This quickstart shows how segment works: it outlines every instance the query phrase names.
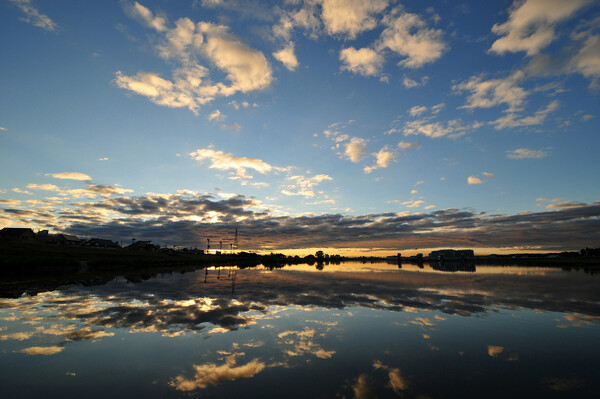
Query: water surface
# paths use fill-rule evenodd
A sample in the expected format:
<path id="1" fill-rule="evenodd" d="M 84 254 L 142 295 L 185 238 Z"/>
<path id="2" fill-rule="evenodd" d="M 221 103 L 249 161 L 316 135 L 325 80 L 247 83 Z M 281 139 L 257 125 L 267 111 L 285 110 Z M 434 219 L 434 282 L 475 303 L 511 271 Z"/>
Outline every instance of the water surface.
<path id="1" fill-rule="evenodd" d="M 282 397 L 406 397 L 591 397 L 600 391 L 600 286 L 597 276 L 582 271 L 547 268 L 478 266 L 448 273 L 431 266 L 346 263 L 339 265 L 285 267 L 271 270 L 263 267 L 245 269 L 225 268 L 159 275 L 141 282 L 119 276 L 105 284 L 92 286 L 74 284 L 16 299 L 0 299 L 0 387 L 3 397 L 18 398 L 51 397 Z"/>

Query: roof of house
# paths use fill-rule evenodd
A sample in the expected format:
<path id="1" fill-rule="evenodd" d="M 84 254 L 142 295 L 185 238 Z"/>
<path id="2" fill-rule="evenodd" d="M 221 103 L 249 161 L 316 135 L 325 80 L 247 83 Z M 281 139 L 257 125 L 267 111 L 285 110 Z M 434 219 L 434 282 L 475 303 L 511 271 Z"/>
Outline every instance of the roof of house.
<path id="1" fill-rule="evenodd" d="M 33 230 L 30 228 L 12 228 L 4 227 L 0 232 L 3 236 L 19 236 L 25 233 L 25 234 L 29 233 L 34 234 Z"/>

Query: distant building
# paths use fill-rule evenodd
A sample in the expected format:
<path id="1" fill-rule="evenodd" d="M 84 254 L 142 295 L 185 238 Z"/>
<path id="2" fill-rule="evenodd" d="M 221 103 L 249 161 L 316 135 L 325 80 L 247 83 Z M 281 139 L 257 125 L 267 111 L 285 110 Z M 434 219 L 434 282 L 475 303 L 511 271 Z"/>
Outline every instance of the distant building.
<path id="1" fill-rule="evenodd" d="M 58 244 L 63 245 L 78 245 L 83 241 L 74 235 L 64 234 L 59 234 L 55 236 L 55 240 Z"/>
<path id="2" fill-rule="evenodd" d="M 126 247 L 126 249 L 130 250 L 141 251 L 154 251 L 158 249 L 160 249 L 160 247 L 155 245 L 150 242 L 152 241 L 137 241 Z"/>
<path id="3" fill-rule="evenodd" d="M 32 241 L 36 239 L 36 235 L 31 228 L 3 228 L 0 232 L 0 240 L 5 241 Z"/>
<path id="4" fill-rule="evenodd" d="M 118 242 L 105 239 L 93 238 L 84 242 L 82 245 L 87 247 L 100 248 L 121 248 Z"/>
<path id="5" fill-rule="evenodd" d="M 444 249 L 430 252 L 429 257 L 431 259 L 458 259 L 469 258 L 474 257 L 474 251 L 470 249 L 462 250 Z"/>

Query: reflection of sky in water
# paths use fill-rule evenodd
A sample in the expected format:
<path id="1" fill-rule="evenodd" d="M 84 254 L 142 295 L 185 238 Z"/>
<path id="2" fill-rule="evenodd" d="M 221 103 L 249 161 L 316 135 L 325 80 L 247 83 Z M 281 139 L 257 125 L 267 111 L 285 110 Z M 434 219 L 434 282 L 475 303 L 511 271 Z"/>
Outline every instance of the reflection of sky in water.
<path id="1" fill-rule="evenodd" d="M 0 299 L 0 368 L 3 397 L 79 396 L 94 397 L 116 396 L 175 397 L 189 395 L 220 397 L 446 397 L 529 397 L 549 395 L 586 397 L 599 390 L 600 371 L 600 302 L 598 278 L 581 273 L 479 273 L 417 273 L 380 268 L 375 272 L 355 272 L 351 266 L 323 273 L 303 272 L 303 268 L 238 270 L 234 294 L 226 271 L 217 281 L 217 271 L 211 270 L 204 284 L 205 272 L 163 275 L 134 285 L 121 277 L 97 287 L 72 286 L 66 289 L 17 299 Z"/>

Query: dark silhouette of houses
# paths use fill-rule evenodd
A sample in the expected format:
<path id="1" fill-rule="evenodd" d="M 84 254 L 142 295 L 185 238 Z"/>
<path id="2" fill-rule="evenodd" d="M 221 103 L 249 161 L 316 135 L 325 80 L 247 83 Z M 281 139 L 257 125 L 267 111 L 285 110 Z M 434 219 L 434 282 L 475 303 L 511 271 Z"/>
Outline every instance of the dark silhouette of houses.
<path id="1" fill-rule="evenodd" d="M 37 238 L 35 234 L 31 228 L 10 228 L 6 227 L 8 228 L 3 228 L 0 232 L 0 240 L 5 241 L 33 241 Z"/>
<path id="2" fill-rule="evenodd" d="M 159 247 L 151 243 L 151 241 L 137 241 L 126 247 L 126 249 L 130 250 L 141 251 L 154 251 L 158 249 L 159 249 Z"/>
<path id="3" fill-rule="evenodd" d="M 65 234 L 60 234 L 56 235 L 55 240 L 59 245 L 77 245 L 81 244 L 82 240 L 77 237 L 73 235 Z"/>
<path id="4" fill-rule="evenodd" d="M 121 248 L 118 242 L 105 239 L 96 238 L 92 238 L 84 242 L 82 245 L 87 247 L 100 248 Z"/>

